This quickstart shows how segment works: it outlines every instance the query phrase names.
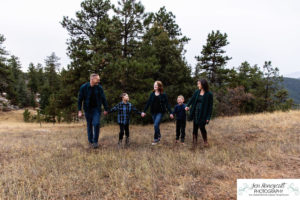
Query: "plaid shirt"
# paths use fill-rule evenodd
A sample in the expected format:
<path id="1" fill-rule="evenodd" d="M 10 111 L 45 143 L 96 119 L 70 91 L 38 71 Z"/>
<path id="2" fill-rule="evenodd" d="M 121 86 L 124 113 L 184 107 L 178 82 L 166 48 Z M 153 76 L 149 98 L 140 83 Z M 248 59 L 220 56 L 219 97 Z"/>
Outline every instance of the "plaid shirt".
<path id="1" fill-rule="evenodd" d="M 129 124 L 130 120 L 130 115 L 131 111 L 133 111 L 137 113 L 137 114 L 141 114 L 141 112 L 140 112 L 130 103 L 129 102 L 125 104 L 126 103 L 120 102 L 112 108 L 109 112 L 109 113 L 113 112 L 118 111 L 118 115 L 117 116 L 119 125 L 120 124 Z"/>

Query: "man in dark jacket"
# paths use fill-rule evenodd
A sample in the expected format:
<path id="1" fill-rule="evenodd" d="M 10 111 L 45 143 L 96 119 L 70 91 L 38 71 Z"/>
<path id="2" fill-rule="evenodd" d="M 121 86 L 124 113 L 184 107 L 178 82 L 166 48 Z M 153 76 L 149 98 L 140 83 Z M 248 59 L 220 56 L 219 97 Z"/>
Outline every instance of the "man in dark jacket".
<path id="1" fill-rule="evenodd" d="M 97 74 L 91 74 L 90 77 L 90 82 L 84 83 L 80 88 L 78 99 L 78 116 L 82 118 L 82 101 L 83 103 L 83 108 L 85 115 L 87 123 L 87 131 L 89 144 L 95 148 L 98 148 L 98 141 L 100 129 L 101 106 L 104 105 L 104 115 L 106 115 L 108 110 L 108 106 L 104 92 L 100 84 L 99 86 L 100 80 L 100 76 Z"/>

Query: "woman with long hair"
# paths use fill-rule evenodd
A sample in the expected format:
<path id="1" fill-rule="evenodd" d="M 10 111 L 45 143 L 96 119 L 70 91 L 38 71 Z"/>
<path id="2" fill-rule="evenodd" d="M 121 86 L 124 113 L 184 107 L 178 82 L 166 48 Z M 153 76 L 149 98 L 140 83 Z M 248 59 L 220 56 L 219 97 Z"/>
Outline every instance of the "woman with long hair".
<path id="1" fill-rule="evenodd" d="M 145 116 L 145 113 L 149 107 L 150 105 L 150 110 L 154 124 L 154 140 L 152 144 L 153 145 L 155 145 L 160 142 L 161 138 L 161 134 L 159 125 L 163 116 L 166 111 L 167 110 L 168 110 L 170 114 L 170 118 L 173 118 L 172 111 L 170 105 L 169 105 L 167 96 L 163 91 L 163 85 L 161 81 L 155 81 L 154 84 L 154 88 L 149 97 L 146 105 L 142 114 L 142 116 Z"/>
<path id="2" fill-rule="evenodd" d="M 193 122 L 193 146 L 197 145 L 198 135 L 198 129 L 200 128 L 201 133 L 204 141 L 204 146 L 208 148 L 207 133 L 205 126 L 209 123 L 212 114 L 213 104 L 213 94 L 209 91 L 209 87 L 208 82 L 204 79 L 202 79 L 197 81 L 197 86 L 198 88 L 194 93 L 192 97 L 187 104 L 186 110 L 190 110 L 190 114 L 189 119 L 194 121 Z"/>

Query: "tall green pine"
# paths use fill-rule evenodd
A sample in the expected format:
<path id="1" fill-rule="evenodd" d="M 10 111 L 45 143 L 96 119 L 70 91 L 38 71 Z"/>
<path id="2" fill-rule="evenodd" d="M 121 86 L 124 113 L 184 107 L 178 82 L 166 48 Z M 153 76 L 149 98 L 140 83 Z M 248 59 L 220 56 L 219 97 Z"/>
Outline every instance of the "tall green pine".
<path id="1" fill-rule="evenodd" d="M 231 70 L 225 69 L 225 67 L 227 63 L 231 58 L 224 54 L 227 52 L 224 49 L 229 43 L 227 39 L 227 35 L 226 33 L 222 34 L 218 29 L 215 33 L 215 30 L 208 34 L 207 40 L 205 45 L 204 45 L 200 56 L 197 56 L 196 59 L 198 61 L 195 72 L 196 77 L 199 76 L 204 75 L 209 81 L 213 86 L 221 87 L 224 81 L 226 81 L 227 75 L 230 71 Z"/>

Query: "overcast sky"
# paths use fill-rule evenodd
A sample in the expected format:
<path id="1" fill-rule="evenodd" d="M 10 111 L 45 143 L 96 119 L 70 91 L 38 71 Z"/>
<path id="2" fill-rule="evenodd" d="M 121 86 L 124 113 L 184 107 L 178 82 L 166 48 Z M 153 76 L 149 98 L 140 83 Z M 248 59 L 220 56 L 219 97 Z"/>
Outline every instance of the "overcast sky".
<path id="1" fill-rule="evenodd" d="M 176 20 L 182 30 L 183 34 L 191 39 L 186 46 L 186 57 L 189 64 L 194 67 L 196 63 L 194 57 L 200 54 L 203 45 L 205 44 L 207 36 L 212 30 L 219 30 L 227 33 L 230 44 L 226 47 L 227 53 L 232 59 L 228 64 L 229 67 L 235 67 L 239 66 L 241 62 L 245 61 L 262 66 L 265 60 L 271 60 L 274 66 L 280 69 L 281 74 L 285 75 L 300 71 L 300 65 L 299 61 L 300 53 L 300 0 L 294 0 L 184 0 L 141 0 L 147 12 L 153 11 L 157 11 L 160 7 L 164 6 L 176 16 Z M 1 0 L 0 5 L 0 34 L 4 35 L 6 39 L 4 45 L 9 53 L 19 57 L 25 72 L 30 62 L 44 64 L 44 59 L 54 51 L 61 60 L 61 66 L 66 66 L 70 61 L 66 54 L 66 41 L 69 36 L 59 23 L 64 16 L 74 17 L 76 11 L 80 10 L 80 0 Z M 113 4 L 118 0 L 112 0 Z"/>

